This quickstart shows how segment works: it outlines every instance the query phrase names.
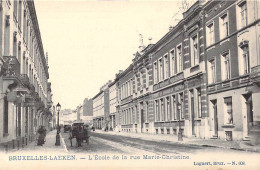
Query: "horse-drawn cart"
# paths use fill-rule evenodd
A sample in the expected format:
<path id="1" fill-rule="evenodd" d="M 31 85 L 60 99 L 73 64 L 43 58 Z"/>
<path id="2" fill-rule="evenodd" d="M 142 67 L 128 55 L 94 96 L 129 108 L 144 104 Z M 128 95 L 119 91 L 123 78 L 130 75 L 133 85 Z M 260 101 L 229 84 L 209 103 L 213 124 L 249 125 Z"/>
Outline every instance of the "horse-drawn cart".
<path id="1" fill-rule="evenodd" d="M 71 148 L 72 146 L 72 139 L 75 138 L 76 138 L 77 143 L 77 147 L 82 146 L 81 143 L 85 140 L 86 143 L 89 144 L 89 130 L 87 125 L 84 125 L 84 123 L 74 123 L 73 122 L 72 127 L 70 131 L 70 135 L 69 140 L 70 138 Z"/>

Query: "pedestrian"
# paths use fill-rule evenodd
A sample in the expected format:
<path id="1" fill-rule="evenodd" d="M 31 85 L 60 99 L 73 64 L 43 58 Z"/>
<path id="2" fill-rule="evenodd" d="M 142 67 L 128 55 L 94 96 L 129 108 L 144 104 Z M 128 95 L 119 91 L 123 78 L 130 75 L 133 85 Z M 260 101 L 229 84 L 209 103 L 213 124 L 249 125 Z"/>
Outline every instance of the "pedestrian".
<path id="1" fill-rule="evenodd" d="M 79 126 L 78 127 L 76 138 L 78 146 L 78 147 L 82 147 L 81 143 L 82 143 L 83 136 L 84 134 L 83 127 Z"/>
<path id="2" fill-rule="evenodd" d="M 40 126 L 40 127 L 37 132 L 38 134 L 38 139 L 37 144 L 38 146 L 42 146 L 44 143 L 45 138 L 46 134 L 46 131 L 43 126 Z"/>

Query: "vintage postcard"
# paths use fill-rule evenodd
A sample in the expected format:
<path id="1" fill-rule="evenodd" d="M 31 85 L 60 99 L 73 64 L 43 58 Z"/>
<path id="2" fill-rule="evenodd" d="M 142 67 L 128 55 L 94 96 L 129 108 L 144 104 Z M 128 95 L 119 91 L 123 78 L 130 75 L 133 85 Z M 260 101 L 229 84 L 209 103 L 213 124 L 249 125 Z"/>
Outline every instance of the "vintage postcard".
<path id="1" fill-rule="evenodd" d="M 0 0 L 0 165 L 1 169 L 24 169 L 28 170 L 43 169 L 177 169 L 219 170 L 260 169 L 260 2 L 256 0 L 89 0 Z"/>

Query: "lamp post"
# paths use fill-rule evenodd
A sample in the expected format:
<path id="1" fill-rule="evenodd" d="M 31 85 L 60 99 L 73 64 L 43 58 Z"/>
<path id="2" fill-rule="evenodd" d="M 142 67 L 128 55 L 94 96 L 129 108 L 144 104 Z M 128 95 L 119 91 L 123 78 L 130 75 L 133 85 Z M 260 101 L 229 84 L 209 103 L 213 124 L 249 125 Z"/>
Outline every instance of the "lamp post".
<path id="1" fill-rule="evenodd" d="M 60 133 L 59 118 L 59 112 L 61 108 L 61 106 L 59 103 L 56 105 L 56 109 L 58 113 L 57 118 L 57 128 L 56 141 L 55 145 L 58 146 L 60 146 L 60 134 L 58 133 Z"/>
<path id="2" fill-rule="evenodd" d="M 178 137 L 178 141 L 183 141 L 183 138 L 181 130 L 181 126 L 180 122 L 181 114 L 180 115 L 181 111 L 181 104 L 178 102 L 177 106 L 178 104 L 178 109 L 179 121 L 178 119 L 179 126 Z"/>

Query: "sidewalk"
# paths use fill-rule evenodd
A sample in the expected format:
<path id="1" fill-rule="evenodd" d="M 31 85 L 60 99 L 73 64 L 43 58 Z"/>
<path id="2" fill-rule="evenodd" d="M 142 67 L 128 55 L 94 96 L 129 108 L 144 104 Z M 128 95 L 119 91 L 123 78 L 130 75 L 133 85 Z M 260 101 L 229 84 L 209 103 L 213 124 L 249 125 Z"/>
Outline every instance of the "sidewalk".
<path id="1" fill-rule="evenodd" d="M 137 133 L 133 133 L 109 131 L 107 132 L 101 130 L 97 130 L 92 133 L 99 133 L 110 134 L 135 138 L 157 141 L 164 141 L 176 143 L 191 145 L 196 145 L 208 147 L 214 147 L 239 150 L 254 152 L 260 152 L 260 145 L 254 146 L 249 145 L 249 141 L 226 141 L 218 139 L 205 139 L 191 138 L 183 137 L 183 141 L 178 141 L 178 136 L 176 135 L 157 134 Z"/>
<path id="2" fill-rule="evenodd" d="M 13 152 L 11 153 L 24 153 L 28 152 L 43 153 L 47 154 L 48 153 L 55 153 L 53 152 L 62 153 L 66 153 L 67 151 L 67 149 L 65 145 L 64 140 L 61 135 L 60 142 L 60 146 L 55 146 L 56 140 L 56 136 L 57 132 L 58 131 L 54 130 L 49 132 L 46 134 L 46 140 L 45 144 L 42 145 L 44 146 L 37 146 L 37 142 L 35 141 L 30 143 L 26 146 L 25 147 L 20 149 Z"/>

